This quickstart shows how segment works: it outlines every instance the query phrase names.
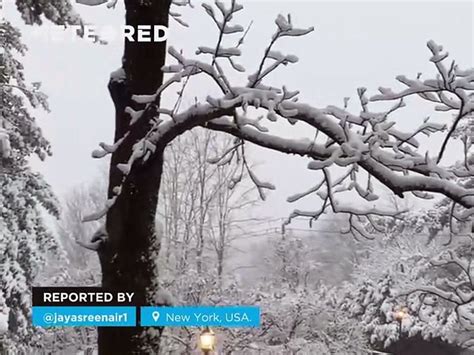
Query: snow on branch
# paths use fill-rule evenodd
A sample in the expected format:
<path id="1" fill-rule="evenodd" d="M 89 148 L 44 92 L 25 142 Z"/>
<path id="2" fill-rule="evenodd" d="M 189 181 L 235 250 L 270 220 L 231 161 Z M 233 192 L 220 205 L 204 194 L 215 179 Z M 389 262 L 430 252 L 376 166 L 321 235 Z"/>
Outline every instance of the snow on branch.
<path id="1" fill-rule="evenodd" d="M 179 24 L 184 27 L 189 27 L 188 23 L 187 23 L 182 19 L 182 15 L 181 13 L 170 10 L 169 13 L 170 17 L 176 21 Z M 171 0 L 171 5 L 179 8 L 188 6 L 188 7 L 192 8 L 194 7 L 191 2 L 191 0 Z"/>
<path id="2" fill-rule="evenodd" d="M 101 5 L 108 2 L 108 0 L 76 0 L 76 3 L 88 6 L 96 6 Z"/>
<path id="3" fill-rule="evenodd" d="M 241 151 L 240 154 L 241 160 L 241 164 L 242 168 L 240 174 L 232 178 L 232 183 L 230 187 L 232 188 L 236 185 L 242 180 L 243 176 L 243 172 L 246 171 L 250 179 L 256 187 L 262 201 L 266 199 L 265 190 L 275 190 L 275 186 L 268 182 L 261 181 L 253 171 L 249 164 L 245 149 L 245 143 L 243 140 L 242 143 L 239 147 Z"/>
<path id="4" fill-rule="evenodd" d="M 102 158 L 107 155 L 110 154 L 114 153 L 128 135 L 128 132 L 125 136 L 119 139 L 112 145 L 107 144 L 103 142 L 99 143 L 99 146 L 103 149 L 101 150 L 94 150 L 92 153 L 92 157 L 98 159 Z"/>
<path id="5" fill-rule="evenodd" d="M 427 45 L 432 54 L 430 61 L 434 63 L 438 72 L 437 78 L 422 80 L 420 73 L 416 79 L 410 79 L 403 75 L 398 75 L 397 80 L 408 88 L 399 92 L 394 92 L 390 89 L 379 87 L 380 94 L 372 96 L 371 101 L 379 101 L 399 99 L 412 95 L 417 95 L 427 101 L 437 103 L 434 110 L 441 111 L 456 111 L 456 116 L 444 140 L 437 157 L 437 164 L 441 161 L 449 140 L 454 133 L 460 121 L 466 118 L 473 113 L 474 107 L 474 103 L 471 90 L 474 90 L 474 69 L 464 70 L 460 70 L 454 60 L 449 67 L 444 64 L 449 56 L 447 52 L 443 52 L 443 47 L 430 40 Z"/>
<path id="6" fill-rule="evenodd" d="M 373 207 L 369 208 L 356 208 L 351 206 L 341 207 L 335 198 L 336 194 L 354 189 L 359 196 L 369 201 L 377 200 L 378 196 L 373 193 L 373 187 L 369 178 L 366 189 L 358 184 L 354 166 L 345 173 L 345 174 L 333 181 L 329 170 L 325 168 L 322 168 L 324 178 L 318 185 L 303 193 L 288 198 L 288 202 L 294 202 L 302 198 L 314 193 L 323 201 L 322 206 L 318 211 L 305 211 L 295 210 L 284 224 L 289 224 L 292 219 L 300 217 L 310 218 L 310 224 L 318 219 L 330 208 L 333 213 L 348 214 L 348 228 L 342 233 L 350 233 L 355 236 L 360 236 L 367 239 L 374 239 L 368 231 L 367 225 L 371 226 L 373 230 L 379 231 L 378 227 L 373 221 L 372 217 L 383 217 L 398 218 L 407 211 L 399 210 L 384 210 Z M 348 184 L 342 185 L 348 179 L 352 181 Z M 324 185 L 326 190 L 321 190 Z"/>
<path id="7" fill-rule="evenodd" d="M 89 250 L 96 251 L 100 249 L 103 244 L 107 242 L 108 236 L 105 225 L 103 223 L 93 235 L 91 238 L 92 239 L 88 242 L 84 242 L 76 239 L 76 243 L 81 246 Z"/>
<path id="8" fill-rule="evenodd" d="M 117 198 L 117 197 L 120 193 L 120 187 L 115 187 L 114 190 L 115 196 L 112 198 L 106 201 L 104 208 L 102 210 L 92 213 L 89 215 L 85 216 L 82 220 L 84 222 L 90 222 L 97 221 L 105 217 L 108 211 L 114 204 Z"/>
<path id="9" fill-rule="evenodd" d="M 115 8 L 116 4 L 117 4 L 118 0 L 76 0 L 74 1 L 78 4 L 89 6 L 98 6 L 102 5 L 106 3 L 107 8 Z"/>
<path id="10" fill-rule="evenodd" d="M 303 36 L 313 31 L 315 27 L 311 27 L 304 29 L 294 28 L 289 14 L 286 18 L 280 14 L 275 21 L 278 29 L 274 34 L 268 46 L 265 51 L 258 68 L 256 72 L 248 77 L 248 87 L 257 87 L 260 82 L 269 74 L 275 70 L 281 65 L 286 65 L 290 63 L 295 63 L 299 60 L 295 55 L 284 55 L 278 51 L 274 51 L 273 48 L 279 39 L 286 36 L 292 37 Z M 270 59 L 274 61 L 269 66 L 265 68 L 266 63 Z"/>

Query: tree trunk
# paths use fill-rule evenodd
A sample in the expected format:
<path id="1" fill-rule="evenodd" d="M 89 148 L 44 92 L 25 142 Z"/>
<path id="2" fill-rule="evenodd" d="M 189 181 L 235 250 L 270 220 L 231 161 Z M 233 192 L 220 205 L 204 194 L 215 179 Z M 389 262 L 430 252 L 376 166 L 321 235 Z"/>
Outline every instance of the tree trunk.
<path id="1" fill-rule="evenodd" d="M 163 146 L 157 146 L 156 153 L 145 164 L 136 163 L 122 186 L 122 192 L 108 212 L 106 225 L 109 238 L 99 252 L 102 271 L 102 287 L 112 290 L 131 290 L 135 292 L 135 300 L 142 304 L 153 305 L 153 292 L 156 291 L 157 279 L 156 259 L 159 251 L 159 241 L 155 229 L 155 217 L 158 200 L 158 195 L 163 165 Z M 149 122 L 152 113 L 147 117 L 143 117 L 131 127 L 129 124 L 130 118 L 124 111 L 125 107 L 130 106 L 136 110 L 144 108 L 131 100 L 132 94 L 153 94 L 162 83 L 163 77 L 161 69 L 165 62 L 166 50 L 166 42 L 155 43 L 131 42 L 126 40 L 123 61 L 123 67 L 126 79 L 122 81 L 111 80 L 109 88 L 116 110 L 115 141 L 123 137 L 126 132 L 131 132 L 112 156 L 109 174 L 109 199 L 113 196 L 113 188 L 122 184 L 123 175 L 117 168 L 117 164 L 127 162 L 129 158 L 134 144 L 145 135 L 150 126 Z M 159 349 L 159 340 L 160 332 L 153 337 L 142 337 L 143 328 L 103 327 L 98 330 L 99 353 L 104 355 L 157 353 Z M 126 12 L 126 24 L 134 26 L 143 25 L 161 25 L 168 26 L 168 17 L 170 0 L 125 0 Z"/>
<path id="2" fill-rule="evenodd" d="M 204 236 L 202 232 L 198 235 L 196 250 L 196 268 L 198 275 L 202 274 L 203 255 L 204 243 Z"/>
<path id="3" fill-rule="evenodd" d="M 223 260 L 220 258 L 218 261 L 217 273 L 218 275 L 219 280 L 221 280 L 223 271 Z"/>
<path id="4" fill-rule="evenodd" d="M 219 286 L 222 286 L 222 279 L 223 269 L 224 255 L 224 251 L 222 250 L 218 250 L 217 255 L 217 274 L 218 278 Z"/>

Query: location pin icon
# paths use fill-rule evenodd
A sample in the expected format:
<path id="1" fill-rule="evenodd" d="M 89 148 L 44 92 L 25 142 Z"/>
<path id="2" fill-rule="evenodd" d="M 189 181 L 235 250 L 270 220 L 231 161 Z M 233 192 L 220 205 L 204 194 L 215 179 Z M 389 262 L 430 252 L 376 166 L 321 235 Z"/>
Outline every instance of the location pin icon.
<path id="1" fill-rule="evenodd" d="M 157 322 L 160 316 L 160 313 L 158 311 L 154 311 L 153 313 L 152 311 L 152 317 L 155 322 Z"/>

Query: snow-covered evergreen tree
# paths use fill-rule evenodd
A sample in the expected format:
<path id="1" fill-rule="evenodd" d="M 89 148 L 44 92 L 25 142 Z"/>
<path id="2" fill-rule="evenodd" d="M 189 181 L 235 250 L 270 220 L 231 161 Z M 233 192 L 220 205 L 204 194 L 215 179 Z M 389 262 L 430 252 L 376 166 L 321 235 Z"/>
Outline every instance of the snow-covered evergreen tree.
<path id="1" fill-rule="evenodd" d="M 0 341 L 0 352 L 5 353 L 10 347 L 14 347 L 16 351 L 35 342 L 30 321 L 31 307 L 31 287 L 42 263 L 44 252 L 56 249 L 57 245 L 42 218 L 43 211 L 58 216 L 57 202 L 49 186 L 38 173 L 32 172 L 27 159 L 34 154 L 43 160 L 50 152 L 50 146 L 37 125 L 32 112 L 37 108 L 48 109 L 45 95 L 39 92 L 39 83 L 27 84 L 23 71 L 23 66 L 19 58 L 27 49 L 21 42 L 20 32 L 8 22 L 2 21 L 0 25 L 0 103 L 0 146 L 2 147 L 0 161 L 0 305 L 0 313 L 8 316 L 8 322 L 2 322 L 1 330 L 5 330 Z M 7 316 L 2 316 L 2 320 L 6 320 Z"/>
<path id="2" fill-rule="evenodd" d="M 16 3 L 17 8 L 26 24 L 42 24 L 44 18 L 56 24 L 66 25 L 67 24 L 80 24 L 80 17 L 75 13 L 69 0 L 17 0 Z"/>

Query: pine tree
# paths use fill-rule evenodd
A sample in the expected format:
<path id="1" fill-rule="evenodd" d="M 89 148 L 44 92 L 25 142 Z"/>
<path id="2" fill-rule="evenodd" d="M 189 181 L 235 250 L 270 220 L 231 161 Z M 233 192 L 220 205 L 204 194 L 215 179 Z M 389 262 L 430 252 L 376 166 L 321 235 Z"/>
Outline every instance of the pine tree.
<path id="1" fill-rule="evenodd" d="M 0 313 L 8 315 L 7 329 L 4 321 L 0 328 L 5 330 L 0 341 L 0 352 L 4 353 L 12 347 L 15 351 L 32 345 L 36 342 L 31 325 L 31 288 L 44 260 L 44 253 L 58 248 L 42 217 L 45 211 L 58 217 L 58 204 L 50 188 L 39 173 L 32 172 L 27 159 L 34 155 L 42 159 L 51 154 L 50 144 L 43 136 L 41 130 L 37 125 L 33 112 L 37 109 L 48 109 L 45 95 L 39 91 L 40 83 L 27 84 L 20 59 L 27 49 L 21 42 L 21 33 L 6 20 L 0 23 L 0 113 L 0 282 Z"/>

